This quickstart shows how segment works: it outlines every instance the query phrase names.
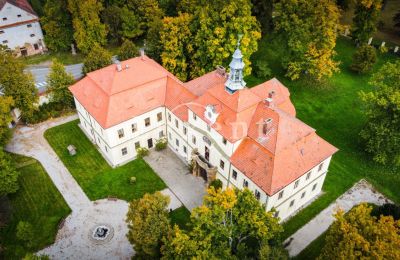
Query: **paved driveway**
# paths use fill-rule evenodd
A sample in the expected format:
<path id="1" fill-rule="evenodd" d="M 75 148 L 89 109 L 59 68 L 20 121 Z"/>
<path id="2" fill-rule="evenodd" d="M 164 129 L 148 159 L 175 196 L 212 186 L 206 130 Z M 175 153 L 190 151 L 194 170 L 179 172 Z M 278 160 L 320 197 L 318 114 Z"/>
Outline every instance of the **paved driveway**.
<path id="1" fill-rule="evenodd" d="M 191 210 L 196 207 L 202 205 L 204 194 L 205 196 L 206 186 L 203 179 L 190 174 L 187 166 L 177 155 L 168 148 L 160 152 L 154 151 L 150 152 L 149 156 L 145 157 L 146 161 L 167 185 L 170 189 L 186 207 L 187 209 Z"/>

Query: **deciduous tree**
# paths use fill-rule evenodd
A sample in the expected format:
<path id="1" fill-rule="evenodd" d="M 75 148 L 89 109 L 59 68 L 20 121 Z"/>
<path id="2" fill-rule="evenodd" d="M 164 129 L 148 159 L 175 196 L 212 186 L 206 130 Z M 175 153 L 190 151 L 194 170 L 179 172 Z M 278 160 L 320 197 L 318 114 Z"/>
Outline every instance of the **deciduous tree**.
<path id="1" fill-rule="evenodd" d="M 77 0 L 68 0 L 68 8 L 72 15 L 72 20 L 74 31 L 74 38 L 78 48 L 84 53 L 88 53 L 94 45 L 105 45 L 107 33 L 105 25 L 101 23 L 99 15 L 103 8 L 101 1 L 97 0 L 87 0 L 83 1 Z"/>
<path id="2" fill-rule="evenodd" d="M 361 73 L 365 73 L 371 70 L 376 62 L 377 58 L 377 56 L 375 48 L 366 44 L 365 44 L 360 47 L 356 51 L 353 56 L 353 60 L 351 65 L 351 69 L 357 72 Z"/>
<path id="3" fill-rule="evenodd" d="M 326 77 L 330 77 L 334 72 L 338 71 L 338 63 L 333 59 L 335 54 L 334 48 L 336 44 L 337 32 L 340 14 L 338 8 L 334 0 L 281 0 L 275 5 L 276 13 L 276 29 L 284 40 L 286 47 L 286 54 L 283 58 L 283 64 L 287 69 L 287 76 L 294 80 L 304 77 L 308 75 L 311 79 L 320 80 Z"/>
<path id="4" fill-rule="evenodd" d="M 203 259 L 254 259 L 262 257 L 268 258 L 273 250 L 271 244 L 276 241 L 282 229 L 278 222 L 278 219 L 274 218 L 270 212 L 266 212 L 259 202 L 249 190 L 242 191 L 229 189 L 222 191 L 211 188 L 204 200 L 204 204 L 193 210 L 189 226 L 192 228 L 188 231 L 184 231 L 175 226 L 164 240 L 164 244 L 162 248 L 163 259 L 192 259 L 196 258 Z M 283 249 L 276 247 L 277 250 L 284 252 Z M 282 254 L 287 257 L 286 253 Z"/>
<path id="5" fill-rule="evenodd" d="M 41 19 L 42 26 L 44 30 L 45 34 L 45 41 L 47 48 L 54 51 L 69 50 L 71 45 L 73 41 L 73 36 L 72 21 L 70 13 L 67 11 L 67 0 L 48 0 L 44 7 L 44 15 Z"/>
<path id="6" fill-rule="evenodd" d="M 164 15 L 163 10 L 159 7 L 159 3 L 158 0 L 127 0 L 127 6 L 130 10 L 134 11 L 139 20 L 140 25 L 140 29 L 144 32 L 148 31 L 149 26 L 154 19 L 161 19 Z"/>
<path id="7" fill-rule="evenodd" d="M 111 64 L 112 62 L 112 55 L 106 50 L 100 46 L 98 45 L 94 45 L 96 46 L 92 46 L 92 48 L 88 55 L 85 57 L 84 61 L 83 72 L 86 73 L 105 67 Z"/>
<path id="8" fill-rule="evenodd" d="M 138 49 L 135 44 L 131 41 L 129 40 L 125 40 L 120 48 L 118 55 L 119 60 L 125 60 L 138 56 Z"/>
<path id="9" fill-rule="evenodd" d="M 145 194 L 140 200 L 134 200 L 130 203 L 127 217 L 127 221 L 129 229 L 128 236 L 129 241 L 133 244 L 134 249 L 136 253 L 135 257 L 146 259 L 156 259 L 160 257 L 161 238 L 167 234 L 169 227 L 169 221 L 167 207 L 169 204 L 170 199 L 159 192 L 152 194 Z"/>
<path id="10" fill-rule="evenodd" d="M 252 0 L 252 11 L 253 15 L 257 17 L 257 19 L 260 23 L 263 34 L 267 33 L 268 32 L 272 29 L 273 24 L 272 20 L 273 4 L 274 0 Z"/>
<path id="11" fill-rule="evenodd" d="M 66 72 L 63 64 L 58 61 L 55 58 L 51 67 L 51 71 L 47 78 L 48 90 L 51 94 L 51 101 L 54 102 L 61 103 L 67 107 L 73 107 L 74 102 L 72 94 L 69 90 L 68 87 L 72 85 L 75 81 L 72 75 Z"/>
<path id="12" fill-rule="evenodd" d="M 382 0 L 357 0 L 356 3 L 354 16 L 353 18 L 352 35 L 355 40 L 360 43 L 363 44 L 367 43 L 368 39 L 374 34 L 377 28 L 377 24 L 379 19 L 382 5 Z"/>
<path id="13" fill-rule="evenodd" d="M 2 96 L 0 96 L 0 148 L 5 145 L 9 138 L 10 138 L 11 132 L 8 126 L 11 121 L 12 121 L 11 110 L 14 105 L 14 101 L 13 101 L 12 97 Z"/>
<path id="14" fill-rule="evenodd" d="M 15 168 L 13 164 L 12 165 L 11 157 L 3 151 L 2 147 L 0 147 L 0 197 L 1 197 L 8 194 L 15 193 L 18 189 L 19 188 L 18 181 L 19 173 Z"/>
<path id="15" fill-rule="evenodd" d="M 318 259 L 400 259 L 400 221 L 394 221 L 393 217 L 389 216 L 382 216 L 379 218 L 371 216 L 372 206 L 362 204 L 352 209 L 346 216 L 341 210 L 335 216 L 336 220 L 331 226 L 327 234 L 322 252 Z"/>
<path id="16" fill-rule="evenodd" d="M 364 104 L 364 110 L 367 117 L 367 121 L 360 134 L 366 146 L 366 150 L 372 154 L 374 161 L 384 164 L 400 166 L 400 83 L 400 61 L 390 62 L 383 65 L 379 71 L 373 75 L 370 83 L 375 89 L 369 93 L 361 92 L 360 96 Z"/>
<path id="17" fill-rule="evenodd" d="M 14 58 L 12 54 L 3 50 L 0 45 L 0 88 L 1 92 L 3 92 L 5 96 L 11 96 L 14 101 L 14 106 L 20 109 L 22 113 L 22 117 L 27 121 L 31 117 L 36 109 L 37 109 L 36 104 L 38 100 L 37 89 L 35 86 L 34 81 L 32 75 L 28 73 L 24 73 L 25 65 L 19 60 Z"/>

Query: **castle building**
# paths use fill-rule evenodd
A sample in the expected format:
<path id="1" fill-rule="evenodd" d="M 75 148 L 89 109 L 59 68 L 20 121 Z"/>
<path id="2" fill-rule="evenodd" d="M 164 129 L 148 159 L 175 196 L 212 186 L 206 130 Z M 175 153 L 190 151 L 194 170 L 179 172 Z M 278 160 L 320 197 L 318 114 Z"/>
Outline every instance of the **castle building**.
<path id="1" fill-rule="evenodd" d="M 43 35 L 39 21 L 39 18 L 27 0 L 0 0 L 0 44 L 15 52 L 16 56 L 25 56 L 42 53 L 45 49 L 45 45 L 43 39 Z"/>
<path id="2" fill-rule="evenodd" d="M 187 163 L 193 165 L 193 174 L 202 178 L 208 183 L 216 178 L 221 180 L 224 187 L 249 188 L 257 199 L 266 206 L 266 210 L 276 209 L 276 216 L 285 219 L 320 193 L 327 173 L 331 158 L 337 149 L 317 135 L 315 130 L 296 118 L 296 110 L 290 100 L 290 92 L 275 78 L 252 88 L 247 88 L 243 76 L 244 65 L 239 45 L 233 55 L 229 75 L 222 66 L 196 79 L 183 83 L 160 65 L 145 55 L 121 62 L 90 73 L 70 88 L 74 96 L 82 130 L 98 148 L 106 160 L 113 166 L 118 166 L 136 158 L 136 149 L 143 146 L 152 149 L 159 138 L 168 138 L 168 147 Z"/>

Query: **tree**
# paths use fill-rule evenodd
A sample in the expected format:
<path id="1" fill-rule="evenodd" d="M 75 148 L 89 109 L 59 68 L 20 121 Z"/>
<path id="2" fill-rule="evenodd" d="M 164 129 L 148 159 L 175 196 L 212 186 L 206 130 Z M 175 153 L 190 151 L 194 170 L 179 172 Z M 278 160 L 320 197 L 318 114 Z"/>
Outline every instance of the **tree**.
<path id="1" fill-rule="evenodd" d="M 48 90 L 51 94 L 51 102 L 61 103 L 67 107 L 73 107 L 74 103 L 73 97 L 71 93 L 68 88 L 70 86 L 75 82 L 74 78 L 71 74 L 66 72 L 63 64 L 58 61 L 55 58 L 51 67 L 51 71 L 47 78 Z"/>
<path id="2" fill-rule="evenodd" d="M 88 53 L 94 45 L 105 45 L 107 33 L 105 25 L 101 23 L 99 15 L 103 8 L 101 1 L 95 0 L 87 0 L 83 1 L 77 0 L 68 0 L 68 9 L 72 15 L 72 20 L 74 31 L 74 38 L 78 48 L 84 53 Z"/>
<path id="3" fill-rule="evenodd" d="M 138 54 L 138 49 L 135 44 L 131 41 L 129 40 L 125 40 L 120 48 L 118 56 L 119 60 L 126 60 L 137 56 Z"/>
<path id="4" fill-rule="evenodd" d="M 400 9 L 394 16 L 393 18 L 394 26 L 395 27 L 398 29 L 400 29 Z"/>
<path id="5" fill-rule="evenodd" d="M 272 18 L 273 4 L 273 0 L 252 0 L 252 11 L 253 15 L 257 17 L 258 22 L 260 23 L 263 34 L 265 34 L 271 30 L 273 25 Z"/>
<path id="6" fill-rule="evenodd" d="M 105 25 L 108 32 L 108 37 L 110 41 L 119 42 L 120 42 L 122 37 L 121 36 L 120 32 L 122 24 L 121 14 L 123 9 L 119 6 L 115 4 L 106 7 L 101 13 L 101 18 Z"/>
<path id="7" fill-rule="evenodd" d="M 14 193 L 17 191 L 19 187 L 18 182 L 19 172 L 17 171 L 12 163 L 11 157 L 7 154 L 1 149 L 0 150 L 0 197 L 1 197 L 8 194 Z"/>
<path id="8" fill-rule="evenodd" d="M 122 38 L 129 39 L 134 39 L 142 35 L 143 34 L 143 30 L 141 29 L 139 16 L 133 12 L 126 7 L 121 8 L 121 19 L 122 23 L 119 32 L 122 37 Z"/>
<path id="9" fill-rule="evenodd" d="M 164 259 L 255 259 L 259 258 L 268 259 L 271 252 L 278 255 L 275 251 L 280 251 L 287 259 L 287 253 L 280 247 L 271 245 L 277 242 L 279 234 L 283 229 L 279 224 L 277 219 L 273 217 L 271 212 L 266 212 L 265 209 L 247 188 L 243 191 L 237 190 L 227 189 L 223 191 L 210 188 L 207 196 L 205 196 L 203 205 L 193 210 L 189 226 L 192 228 L 188 231 L 180 230 L 178 226 L 175 226 L 164 240 L 164 244 L 161 249 Z"/>
<path id="10" fill-rule="evenodd" d="M 400 259 L 400 221 L 394 221 L 392 216 L 382 216 L 379 218 L 371 216 L 372 207 L 366 204 L 362 204 L 352 209 L 346 216 L 343 211 L 339 211 L 335 216 L 336 220 L 329 229 L 325 241 L 325 245 L 322 250 L 322 252 L 318 259 Z"/>
<path id="11" fill-rule="evenodd" d="M 155 60 L 159 62 L 161 62 L 161 56 L 162 48 L 160 36 L 160 28 L 163 28 L 163 23 L 161 19 L 155 19 L 149 24 L 149 28 L 146 37 L 146 50 L 149 56 L 153 58 Z"/>
<path id="12" fill-rule="evenodd" d="M 44 15 L 41 19 L 42 26 L 45 32 L 45 40 L 47 48 L 54 51 L 69 50 L 71 45 L 73 41 L 72 21 L 70 13 L 66 11 L 67 9 L 67 0 L 48 0 L 44 7 Z"/>
<path id="13" fill-rule="evenodd" d="M 189 76 L 189 57 L 192 49 L 191 44 L 192 34 L 190 30 L 190 25 L 192 21 L 192 16 L 186 13 L 182 13 L 177 17 L 167 17 L 163 19 L 163 26 L 160 33 L 160 41 L 163 47 L 163 51 L 161 54 L 161 58 L 163 66 L 181 80 L 186 81 Z"/>
<path id="14" fill-rule="evenodd" d="M 330 77 L 334 72 L 338 71 L 338 62 L 334 61 L 335 52 L 334 48 L 336 44 L 337 30 L 340 15 L 339 10 L 333 0 L 282 0 L 277 3 L 275 7 L 276 11 L 276 29 L 282 38 L 285 45 L 285 54 L 283 58 L 283 64 L 287 71 L 287 76 L 294 80 L 307 76 L 312 79 L 319 81 L 326 77 Z"/>
<path id="15" fill-rule="evenodd" d="M 355 11 L 353 19 L 353 24 L 352 35 L 356 42 L 363 44 L 367 42 L 370 37 L 374 34 L 377 28 L 377 24 L 379 19 L 382 5 L 382 0 L 357 0 L 356 2 Z"/>
<path id="16" fill-rule="evenodd" d="M 161 238 L 167 234 L 169 227 L 169 221 L 167 207 L 170 201 L 168 197 L 164 196 L 159 192 L 152 194 L 145 194 L 140 200 L 134 200 L 130 203 L 127 217 L 127 221 L 129 229 L 128 236 L 129 241 L 133 244 L 134 249 L 136 253 L 135 257 L 146 259 L 156 259 L 160 257 Z"/>
<path id="17" fill-rule="evenodd" d="M 143 32 L 146 32 L 154 19 L 160 19 L 164 16 L 163 11 L 159 6 L 158 0 L 127 0 L 127 6 L 130 10 L 134 11 L 139 20 L 140 28 Z"/>
<path id="18" fill-rule="evenodd" d="M 7 142 L 11 136 L 11 132 L 8 124 L 12 122 L 11 110 L 14 105 L 14 101 L 13 101 L 12 97 L 2 96 L 0 96 L 0 147 L 4 146 Z"/>
<path id="19" fill-rule="evenodd" d="M 400 61 L 388 62 L 382 66 L 378 72 L 373 75 L 370 83 L 375 89 L 369 93 L 361 92 L 360 95 L 361 99 L 364 104 L 364 109 L 367 119 L 366 123 L 360 134 L 366 146 L 366 151 L 373 155 L 373 160 L 380 163 L 388 165 L 400 166 L 400 83 Z"/>
<path id="20" fill-rule="evenodd" d="M 17 226 L 16 237 L 20 240 L 26 243 L 26 245 L 28 248 L 33 246 L 32 245 L 34 237 L 33 229 L 32 225 L 28 222 L 23 221 L 19 221 L 18 225 Z"/>
<path id="21" fill-rule="evenodd" d="M 94 71 L 107 66 L 111 64 L 112 62 L 112 55 L 106 50 L 100 46 L 99 45 L 95 45 L 91 50 L 84 60 L 83 71 L 85 73 L 90 73 L 88 72 Z"/>
<path id="22" fill-rule="evenodd" d="M 371 70 L 376 62 L 377 58 L 377 56 L 375 48 L 366 44 L 363 44 L 362 46 L 357 49 L 353 56 L 353 60 L 351 65 L 351 69 L 357 72 L 361 73 L 365 73 Z"/>
<path id="23" fill-rule="evenodd" d="M 14 102 L 14 106 L 20 109 L 22 113 L 22 117 L 27 121 L 31 117 L 36 109 L 37 109 L 36 104 L 38 100 L 37 89 L 35 86 L 34 81 L 32 75 L 28 73 L 24 73 L 25 65 L 19 60 L 13 57 L 13 55 L 0 47 L 0 91 L 4 93 L 5 96 L 9 96 L 13 98 Z"/>

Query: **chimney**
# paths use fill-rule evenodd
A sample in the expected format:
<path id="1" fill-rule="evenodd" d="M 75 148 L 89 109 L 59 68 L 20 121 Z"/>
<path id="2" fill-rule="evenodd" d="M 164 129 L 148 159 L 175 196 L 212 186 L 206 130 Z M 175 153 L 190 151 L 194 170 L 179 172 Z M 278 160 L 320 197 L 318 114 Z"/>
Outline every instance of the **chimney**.
<path id="1" fill-rule="evenodd" d="M 273 106 L 273 97 L 275 93 L 276 92 L 273 91 L 269 92 L 268 96 L 269 97 L 264 100 L 266 105 L 268 106 L 266 107 L 272 108 Z"/>
<path id="2" fill-rule="evenodd" d="M 139 52 L 142 60 L 146 59 L 145 58 L 145 52 L 144 48 L 141 48 Z"/>
<path id="3" fill-rule="evenodd" d="M 223 66 L 219 65 L 217 65 L 216 70 L 217 73 L 223 77 L 227 76 L 226 75 L 226 70 Z"/>
<path id="4" fill-rule="evenodd" d="M 118 72 L 122 71 L 122 67 L 120 61 L 117 59 L 113 57 L 113 61 L 115 65 L 116 63 L 116 68 Z"/>

